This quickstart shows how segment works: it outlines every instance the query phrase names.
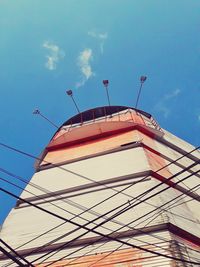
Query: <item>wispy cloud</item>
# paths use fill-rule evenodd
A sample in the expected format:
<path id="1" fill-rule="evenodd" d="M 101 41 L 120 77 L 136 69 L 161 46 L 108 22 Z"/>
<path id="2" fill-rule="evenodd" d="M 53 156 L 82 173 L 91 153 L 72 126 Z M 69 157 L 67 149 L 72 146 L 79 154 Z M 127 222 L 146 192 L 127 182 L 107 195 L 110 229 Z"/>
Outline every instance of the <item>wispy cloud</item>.
<path id="1" fill-rule="evenodd" d="M 170 104 L 169 99 L 170 101 L 178 96 L 181 92 L 181 90 L 179 89 L 175 89 L 175 90 L 169 93 L 170 94 L 165 94 L 162 100 L 158 102 L 155 106 L 155 108 L 157 111 L 162 113 L 165 119 L 166 117 L 166 120 L 169 116 L 171 112 Z"/>
<path id="2" fill-rule="evenodd" d="M 174 98 L 180 94 L 181 90 L 179 89 L 175 89 L 174 91 L 170 93 L 165 95 L 164 98 L 166 100 L 168 100 Z"/>
<path id="3" fill-rule="evenodd" d="M 45 64 L 45 67 L 50 70 L 55 70 L 57 68 L 57 64 L 65 55 L 64 51 L 59 48 L 59 46 L 49 41 L 45 41 L 43 44 L 43 46 L 46 50 L 47 48 L 48 54 L 46 56 L 47 60 Z"/>
<path id="4" fill-rule="evenodd" d="M 198 116 L 198 120 L 200 121 L 200 113 Z"/>
<path id="5" fill-rule="evenodd" d="M 104 49 L 105 40 L 108 38 L 108 34 L 107 32 L 103 33 L 98 33 L 94 31 L 90 31 L 89 30 L 88 35 L 99 40 L 100 42 L 100 50 L 103 55 Z"/>
<path id="6" fill-rule="evenodd" d="M 92 68 L 90 62 L 91 62 L 93 58 L 93 54 L 92 49 L 88 48 L 87 48 L 80 52 L 80 53 L 78 57 L 77 64 L 80 69 L 80 70 L 82 74 L 82 79 L 81 81 L 76 83 L 76 86 L 77 88 L 83 86 L 87 80 L 93 76 L 94 76 L 94 71 L 93 73 Z"/>

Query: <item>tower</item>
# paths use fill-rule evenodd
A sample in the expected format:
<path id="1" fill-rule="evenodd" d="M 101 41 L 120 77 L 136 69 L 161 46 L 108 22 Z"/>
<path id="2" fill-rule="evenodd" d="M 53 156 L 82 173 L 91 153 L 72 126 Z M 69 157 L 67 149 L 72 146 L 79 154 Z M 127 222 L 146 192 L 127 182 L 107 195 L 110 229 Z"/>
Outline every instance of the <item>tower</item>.
<path id="1" fill-rule="evenodd" d="M 198 206 L 199 198 L 199 150 L 161 128 L 151 115 L 141 110 L 123 106 L 106 106 L 96 108 L 80 113 L 66 121 L 56 132 L 36 162 L 36 171 L 31 180 L 23 192 L 15 207 L 10 213 L 4 223 L 0 234 L 0 238 L 14 249 L 9 254 L 22 262 L 24 258 L 34 266 L 42 267 L 47 266 L 61 267 L 66 266 L 74 267 L 107 266 L 123 267 L 132 266 L 200 266 L 200 228 L 199 224 L 200 212 Z M 12 259 L 3 253 L 0 256 L 0 266 L 16 266 Z M 18 257 L 14 251 L 18 253 L 22 258 Z M 6 251 L 9 248 L 2 246 Z"/>

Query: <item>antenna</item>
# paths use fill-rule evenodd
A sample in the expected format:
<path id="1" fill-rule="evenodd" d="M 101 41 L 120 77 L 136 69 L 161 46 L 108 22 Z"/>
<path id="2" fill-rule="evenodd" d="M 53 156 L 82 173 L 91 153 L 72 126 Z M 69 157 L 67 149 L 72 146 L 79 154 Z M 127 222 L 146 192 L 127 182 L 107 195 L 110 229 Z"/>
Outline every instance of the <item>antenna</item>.
<path id="1" fill-rule="evenodd" d="M 140 79 L 140 84 L 141 82 L 140 86 L 137 98 L 135 106 L 135 109 L 137 109 L 138 104 L 141 92 L 142 87 L 144 82 L 146 81 L 147 77 L 145 76 L 141 76 Z"/>
<path id="2" fill-rule="evenodd" d="M 66 91 L 67 95 L 71 97 L 74 104 L 79 114 L 80 114 L 80 111 L 77 104 L 76 105 L 75 99 L 74 99 L 72 90 L 68 90 Z"/>
<path id="3" fill-rule="evenodd" d="M 39 115 L 46 120 L 52 125 L 58 129 L 60 128 L 56 125 L 46 117 L 37 109 L 36 108 L 33 112 L 34 115 Z"/>
<path id="4" fill-rule="evenodd" d="M 110 99 L 108 89 L 109 81 L 107 80 L 103 80 L 103 83 L 106 90 L 108 102 L 108 103 L 110 107 Z"/>

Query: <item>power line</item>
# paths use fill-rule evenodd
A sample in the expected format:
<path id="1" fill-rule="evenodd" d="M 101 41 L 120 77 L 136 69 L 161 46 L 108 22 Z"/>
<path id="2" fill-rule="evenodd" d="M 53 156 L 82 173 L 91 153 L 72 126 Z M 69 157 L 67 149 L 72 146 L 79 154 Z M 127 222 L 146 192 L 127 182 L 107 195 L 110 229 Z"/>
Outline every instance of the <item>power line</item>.
<path id="1" fill-rule="evenodd" d="M 58 168 L 67 172 L 78 176 L 86 180 L 92 181 L 93 183 L 104 186 L 106 188 L 111 189 L 116 192 L 121 192 L 119 193 L 123 192 L 123 190 L 119 191 L 100 182 L 96 181 L 92 179 L 79 174 L 57 165 L 58 164 L 53 164 L 54 167 L 58 167 Z M 0 145 L 16 152 L 32 158 L 39 160 L 41 160 L 42 159 L 35 156 L 25 152 L 13 147 L 7 145 L 2 143 L 0 143 Z M 183 155 L 177 159 L 171 162 L 157 170 L 156 172 L 158 172 L 169 166 L 174 163 L 186 156 L 192 153 L 200 148 L 200 146 L 194 149 L 189 152 L 188 152 L 184 155 Z M 149 177 L 149 175 L 147 175 L 138 181 L 139 182 L 144 181 L 145 179 Z M 50 163 L 46 161 L 44 161 L 47 163 Z M 126 189 L 127 188 L 123 189 L 126 190 Z M 162 182 L 161 183 L 162 185 Z"/>
<path id="2" fill-rule="evenodd" d="M 95 249 L 93 249 L 83 255 L 80 255 L 82 256 L 76 258 L 71 261 L 66 265 L 63 266 L 68 266 L 68 264 L 72 264 L 70 263 L 74 262 L 82 257 L 86 256 L 86 254 L 90 253 Z M 73 254 L 85 248 L 90 245 L 92 245 L 95 243 L 90 243 L 90 244 L 85 246 L 82 248 L 77 250 L 72 253 L 71 253 L 66 256 L 65 257 L 65 258 L 72 255 Z M 123 245 L 120 245 L 119 247 L 110 253 L 109 254 L 109 255 L 120 249 Z M 105 241 L 102 245 L 101 243 L 99 247 L 98 245 L 98 249 L 107 243 L 109 241 Z M 155 221 L 155 218 L 152 219 L 152 220 L 147 223 L 144 227 L 145 227 L 150 224 L 154 219 Z M 89 266 L 87 267 L 91 267 L 94 264 L 98 262 L 100 261 L 98 261 Z M 141 222 L 136 225 L 133 227 L 137 227 L 137 225 L 142 223 L 144 222 Z M 182 204 L 184 203 L 180 203 L 175 206 L 178 206 Z M 191 189 L 193 190 L 198 186 L 196 186 Z M 172 201 L 176 200 L 175 199 L 175 198 L 171 200 Z M 156 217 L 157 219 L 157 216 L 161 215 L 159 213 Z M 166 202 L 163 206 L 167 204 Z M 182 193 L 179 197 L 182 195 L 183 195 Z M 49 265 L 45 266 L 47 267 Z M 132 239 L 134 238 L 129 238 Z M 168 240 L 163 240 L 166 241 Z M 198 252 L 200 253 L 199 250 Z"/>
<path id="3" fill-rule="evenodd" d="M 2 247 L 0 245 L 0 251 L 14 262 L 18 264 L 18 266 L 23 267 L 25 267 L 25 265 L 23 264 L 18 260 L 14 257 Z"/>
<path id="4" fill-rule="evenodd" d="M 2 180 L 6 182 L 8 182 L 7 180 L 6 180 L 2 178 L 0 178 Z M 15 186 L 17 185 L 14 184 L 9 182 L 10 184 L 11 184 Z M 35 252 L 34 250 L 32 253 Z M 22 189 L 23 188 L 19 187 L 20 188 Z M 25 191 L 27 191 L 26 188 Z M 28 192 L 30 193 L 29 190 Z M 35 237 L 34 240 L 36 239 Z M 48 230 L 47 232 L 49 232 Z M 26 243 L 28 243 L 27 241 Z M 17 186 L 17 187 L 18 187 L 19 186 Z M 32 193 L 31 192 L 31 194 L 32 194 Z M 63 223 L 62 222 L 62 224 L 63 224 Z M 54 228 L 55 228 L 55 227 L 54 226 Z M 56 226 L 56 228 L 57 228 L 57 227 Z M 55 241 L 54 240 L 54 242 L 55 242 Z M 20 245 L 20 247 L 21 247 L 21 246 Z M 18 246 L 18 248 L 19 248 L 19 247 Z M 16 249 L 17 249 L 17 248 L 16 247 Z M 36 251 L 37 251 L 37 250 L 36 249 Z"/>
<path id="5" fill-rule="evenodd" d="M 173 162 L 169 163 L 172 164 L 172 163 Z M 64 170 L 66 170 L 65 168 Z M 197 147 L 197 149 L 198 149 L 198 148 Z M 195 150 L 196 150 L 196 149 L 195 148 Z M 24 154 L 24 153 L 23 152 L 23 154 Z M 26 152 L 26 154 L 27 154 L 27 153 Z M 34 156 L 34 158 L 35 158 L 35 157 Z M 182 157 L 181 156 L 181 158 L 182 158 Z M 178 159 L 177 158 L 177 160 L 178 160 Z"/>
<path id="6" fill-rule="evenodd" d="M 145 227 L 158 217 L 163 211 L 159 211 L 157 215 L 156 213 L 156 216 L 153 217 L 145 226 Z M 121 248 L 124 245 L 120 245 L 117 249 L 113 250 L 110 254 L 109 252 L 109 255 L 106 255 L 106 257 L 112 254 Z M 184 194 L 181 194 L 181 195 L 173 199 L 168 202 L 163 204 L 162 206 L 163 206 L 167 204 L 169 204 L 169 202 L 171 202 L 175 200 L 176 200 Z M 93 263 L 87 267 L 90 267 L 98 262 L 102 260 L 101 258 L 100 260 L 99 260 L 94 263 Z M 198 187 L 200 186 L 196 186 L 192 188 L 193 191 L 196 187 L 200 188 Z M 182 204 L 184 203 L 180 203 L 178 204 L 177 205 L 177 206 Z M 106 242 L 101 245 L 103 245 L 107 242 L 106 240 Z M 168 208 L 171 208 L 169 205 Z M 136 224 L 135 228 L 137 226 Z M 200 253 L 199 250 L 198 253 Z M 47 267 L 49 265 L 45 266 Z M 139 222 L 142 223 L 144 222 Z M 63 265 L 66 266 L 68 265 Z M 131 237 L 130 239 L 132 239 Z M 128 240 L 129 242 L 129 239 Z M 71 262 L 70 263 L 71 265 Z"/>
<path id="7" fill-rule="evenodd" d="M 13 254 L 10 254 L 12 253 L 6 251 L 4 248 L 0 246 L 0 249 L 3 253 L 4 254 L 14 261 L 16 263 L 20 265 L 18 266 L 26 266 L 23 264 L 18 260 L 17 260 L 15 256 L 12 255 L 15 254 L 18 257 L 22 260 L 27 264 L 29 264 L 27 265 L 33 267 L 35 266 L 20 255 L 9 245 L 3 240 L 0 237 L 0 242 L 13 253 Z"/>
<path id="8" fill-rule="evenodd" d="M 72 242 L 73 242 L 79 238 L 85 235 L 86 233 L 87 235 L 87 232 L 77 237 L 63 245 L 62 245 L 59 247 L 63 249 L 67 247 L 65 246 L 71 243 Z M 110 217 L 109 220 L 110 220 L 120 215 L 126 211 L 133 207 L 133 205 L 131 208 L 130 206 L 125 210 L 121 210 L 123 211 L 118 212 Z M 124 227 L 124 225 L 117 230 L 118 231 L 124 228 L 125 227 L 126 227 L 134 222 L 133 220 L 132 222 L 127 224 Z M 159 192 L 155 193 L 154 196 L 170 188 L 168 187 L 166 188 L 165 188 Z M 107 220 L 106 220 L 102 222 L 97 226 L 99 227 L 109 221 Z M 190 175 L 182 179 L 183 180 L 184 180 L 192 176 L 192 174 L 190 174 Z M 135 207 L 136 206 L 141 203 L 138 203 L 134 205 Z M 92 229 L 96 229 L 96 225 L 95 227 Z M 117 209 L 116 208 L 112 210 L 112 211 Z M 149 197 L 147 198 L 149 198 L 153 197 L 151 196 Z M 181 181 L 177 182 L 178 183 Z M 132 228 L 134 229 L 133 226 Z M 39 259 L 38 257 L 37 260 Z M 93 222 L 92 220 L 91 222 Z"/>
<path id="9" fill-rule="evenodd" d="M 105 184 L 98 181 L 92 180 L 94 179 L 89 178 L 77 173 L 56 164 L 51 163 L 53 167 L 56 167 L 62 170 L 80 177 L 86 180 L 94 183 L 105 187 L 106 188 L 111 189 L 116 192 L 118 192 L 117 190 L 111 187 L 105 185 Z M 16 152 L 29 157 L 40 161 L 42 158 L 37 157 L 31 154 L 18 149 L 3 143 L 0 143 L 0 146 L 2 146 L 8 149 Z M 164 169 L 172 164 L 185 157 L 186 157 L 194 152 L 200 148 L 200 145 L 189 152 L 186 153 L 180 157 L 173 161 L 158 169 L 156 172 L 158 172 Z M 145 179 L 149 177 L 149 175 L 145 175 L 140 181 L 140 182 L 145 180 Z M 46 163 L 50 163 L 49 161 L 43 160 Z"/>
<path id="10" fill-rule="evenodd" d="M 105 215 L 107 215 L 113 211 L 119 208 L 118 206 L 117 208 L 116 208 L 111 211 L 110 211 L 96 219 L 93 220 L 89 223 L 92 223 Z M 115 217 L 119 215 L 114 215 L 114 216 L 108 219 L 109 220 L 113 219 Z M 62 236 L 60 237 L 62 238 L 66 236 L 67 235 L 69 234 L 67 233 Z M 79 230 L 77 229 L 72 231 L 74 232 L 73 233 L 77 230 Z M 121 210 L 120 212 L 119 216 L 121 214 Z M 166 191 L 168 188 L 165 188 Z M 137 205 L 140 204 L 139 202 Z M 98 228 L 100 226 L 99 224 Z M 191 176 L 190 174 L 189 177 Z M 58 240 L 57 238 L 56 241 Z M 149 198 L 151 198 L 150 196 Z M 105 223 L 104 221 L 103 223 Z"/>
<path id="11" fill-rule="evenodd" d="M 105 238 L 109 238 L 110 240 L 122 243 L 122 244 L 127 245 L 131 247 L 151 253 L 158 256 L 162 256 L 168 258 L 182 262 L 190 263 L 191 264 L 198 265 L 199 263 L 191 261 L 189 261 L 174 257 L 174 256 L 165 255 L 161 253 L 145 248 L 132 244 L 130 244 L 122 240 L 120 240 L 116 238 L 99 232 L 93 229 L 89 229 L 89 228 L 76 222 L 71 221 L 61 216 L 43 208 L 32 203 L 20 197 L 5 189 L 1 187 L 0 186 L 0 191 L 1 191 L 9 195 L 26 203 L 42 211 L 59 219 L 64 221 L 69 222 L 74 225 L 79 227 L 85 230 L 101 236 Z"/>
<path id="12" fill-rule="evenodd" d="M 169 164 L 168 165 L 172 164 L 172 162 Z M 182 155 L 181 159 L 183 157 Z M 178 160 L 177 158 L 176 162 Z M 197 149 L 198 149 L 198 148 L 197 147 Z M 195 150 L 196 150 L 196 149 L 195 148 Z"/>
<path id="13" fill-rule="evenodd" d="M 134 220 L 126 225 L 119 228 L 113 232 L 112 233 L 112 234 L 120 230 L 122 230 L 122 228 L 127 227 L 128 227 L 128 225 L 130 229 L 135 229 L 131 226 L 129 226 L 131 224 L 139 219 L 140 219 L 140 218 L 136 218 L 138 219 Z M 54 263 L 61 260 L 62 259 L 63 259 L 68 256 L 69 256 L 68 254 L 67 256 L 63 257 L 60 259 L 54 262 Z M 61 246 L 60 245 L 60 249 L 62 246 L 62 249 L 66 248 L 65 244 Z M 144 234 L 148 234 L 147 233 L 142 231 L 138 229 L 137 230 Z M 143 217 L 146 215 L 142 215 L 144 216 L 141 216 L 141 218 Z M 100 238 L 98 241 L 99 241 L 102 239 Z M 70 253 L 70 255 L 73 254 L 74 253 Z M 158 238 L 161 239 L 162 241 L 162 238 Z M 137 226 L 136 224 L 135 228 Z M 86 244 L 85 248 L 87 246 Z M 165 205 L 164 203 L 163 206 Z M 67 243 L 68 244 L 70 241 Z M 153 234 L 152 236 L 154 236 Z M 52 258 L 52 255 L 51 256 Z"/>
<path id="14" fill-rule="evenodd" d="M 177 197 L 172 199 L 165 203 L 160 207 L 163 207 L 165 205 L 169 204 L 169 203 L 174 201 L 175 200 L 179 199 L 178 202 L 179 201 L 181 200 L 185 197 L 181 197 L 185 194 L 182 193 L 181 195 L 177 196 Z M 189 199 L 188 201 L 186 201 L 179 203 L 170 203 L 172 204 L 167 207 L 169 209 L 171 209 L 175 207 L 181 205 L 190 201 Z M 163 211 L 158 211 L 157 214 L 152 215 L 155 217 L 151 218 L 153 220 L 155 219 L 163 213 Z M 195 191 L 199 189 L 200 185 L 196 185 L 196 186 L 190 189 L 190 191 L 194 191 L 195 189 Z M 192 220 L 190 220 L 191 222 L 199 224 L 199 223 Z M 152 210 L 148 215 L 155 211 L 157 210 Z M 187 218 L 186 218 L 182 216 L 180 216 L 184 219 L 189 219 Z M 171 210 L 169 211 L 171 214 Z M 182 198 L 180 199 L 178 198 Z"/>

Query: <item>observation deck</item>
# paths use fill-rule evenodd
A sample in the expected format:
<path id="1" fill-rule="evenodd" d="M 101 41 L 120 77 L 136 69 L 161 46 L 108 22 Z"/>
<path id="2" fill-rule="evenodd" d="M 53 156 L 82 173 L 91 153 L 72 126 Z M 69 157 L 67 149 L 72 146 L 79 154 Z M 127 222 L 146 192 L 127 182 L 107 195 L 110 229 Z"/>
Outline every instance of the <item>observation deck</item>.
<path id="1" fill-rule="evenodd" d="M 45 149 L 41 157 L 41 161 L 36 163 L 36 168 L 43 166 L 49 166 L 49 163 L 60 162 L 60 159 L 55 161 L 55 158 L 60 158 L 59 154 L 65 155 L 63 159 L 77 158 L 80 151 L 82 148 L 81 156 L 86 156 L 100 151 L 102 152 L 111 147 L 117 146 L 116 141 L 112 140 L 111 136 L 117 136 L 121 135 L 122 140 L 117 142 L 123 143 L 132 142 L 133 136 L 131 132 L 135 129 L 139 129 L 144 132 L 148 132 L 154 135 L 161 135 L 163 134 L 162 130 L 151 114 L 145 112 L 141 110 L 126 106 L 104 106 L 88 110 L 87 110 L 76 115 L 67 120 L 56 132 Z M 93 152 L 87 151 L 82 147 L 92 147 Z M 122 135 L 127 133 L 130 137 L 122 137 Z M 105 140 L 109 140 L 110 144 L 105 144 Z M 73 155 L 69 153 L 73 150 Z"/>

